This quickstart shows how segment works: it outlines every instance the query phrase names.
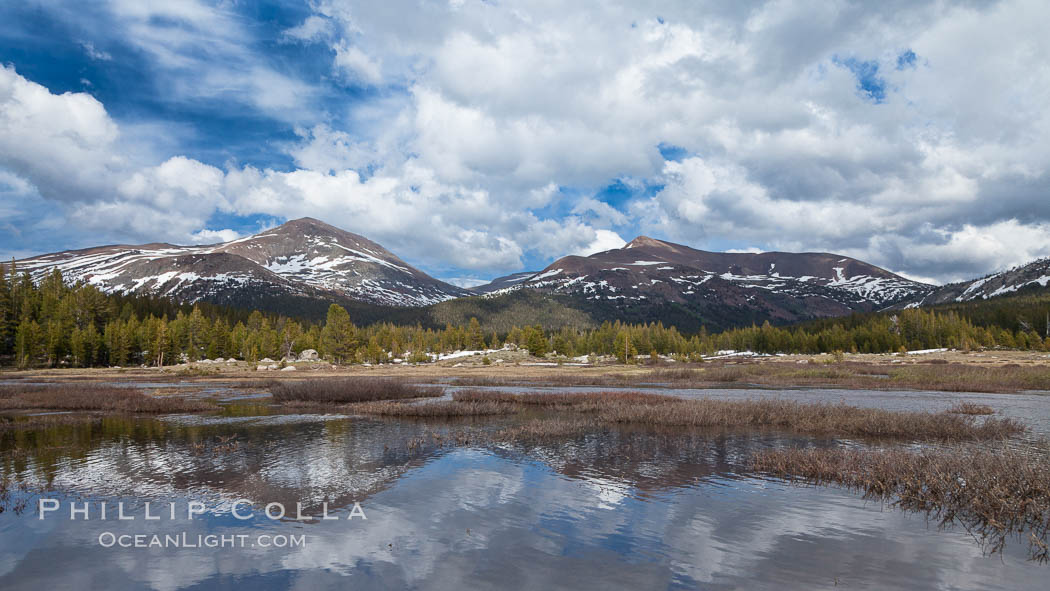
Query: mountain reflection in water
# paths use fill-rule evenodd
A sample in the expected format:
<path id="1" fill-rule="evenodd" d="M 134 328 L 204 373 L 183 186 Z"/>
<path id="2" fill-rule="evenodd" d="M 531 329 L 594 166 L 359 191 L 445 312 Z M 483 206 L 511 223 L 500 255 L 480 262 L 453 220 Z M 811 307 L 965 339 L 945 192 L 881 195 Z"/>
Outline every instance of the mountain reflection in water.
<path id="1" fill-rule="evenodd" d="M 812 439 L 769 432 L 656 432 L 623 428 L 530 443 L 447 444 L 456 431 L 495 429 L 513 419 L 501 418 L 469 422 L 392 421 L 305 414 L 267 414 L 265 407 L 230 407 L 220 416 L 141 418 L 108 417 L 91 422 L 0 433 L 3 473 L 10 483 L 8 510 L 0 515 L 0 588 L 210 588 L 244 584 L 259 588 L 598 588 L 797 588 L 830 587 L 900 589 L 940 587 L 994 589 L 1044 588 L 1044 566 L 1026 561 L 1023 545 L 1011 544 L 1003 556 L 987 556 L 962 529 L 941 531 L 920 516 L 893 510 L 838 489 L 794 486 L 748 473 L 746 460 L 754 450 L 783 446 L 862 445 L 856 442 Z M 245 533 L 306 534 L 306 546 L 298 548 L 102 548 L 97 538 L 101 532 L 220 534 Z M 37 519 L 35 499 L 42 495 L 69 501 L 123 501 L 138 521 L 70 521 L 67 515 Z M 210 512 L 195 520 L 141 521 L 143 502 L 184 504 L 190 500 L 204 501 Z M 343 520 L 273 521 L 260 517 L 264 505 L 273 501 L 318 517 L 324 502 Z M 230 504 L 241 498 L 252 500 L 257 517 L 244 522 L 229 515 Z M 368 520 L 344 519 L 355 501 L 364 509 Z M 18 497 L 29 501 L 25 512 L 10 511 Z"/>

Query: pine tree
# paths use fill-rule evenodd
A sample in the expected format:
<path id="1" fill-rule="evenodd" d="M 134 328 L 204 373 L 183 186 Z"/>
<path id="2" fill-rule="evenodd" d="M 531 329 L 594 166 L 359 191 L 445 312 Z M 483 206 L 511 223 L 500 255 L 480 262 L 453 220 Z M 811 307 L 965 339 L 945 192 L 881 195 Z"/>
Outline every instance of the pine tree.
<path id="1" fill-rule="evenodd" d="M 43 343 L 42 331 L 38 323 L 34 320 L 32 320 L 26 315 L 19 324 L 16 331 L 15 341 L 16 355 L 17 363 L 19 367 L 28 367 L 35 364 L 40 356 Z"/>
<path id="2" fill-rule="evenodd" d="M 15 314 L 11 283 L 15 279 L 14 270 L 14 261 L 11 262 L 11 280 L 8 279 L 6 264 L 0 263 L 0 355 L 9 353 L 12 349 L 15 324 Z"/>
<path id="3" fill-rule="evenodd" d="M 637 350 L 627 329 L 622 329 L 617 334 L 616 339 L 616 355 L 620 361 L 626 364 L 630 363 L 637 354 Z"/>
<path id="4" fill-rule="evenodd" d="M 321 332 L 322 345 L 325 353 L 333 358 L 338 364 L 352 359 L 357 346 L 357 341 L 354 327 L 346 310 L 337 304 L 331 304 L 328 310 L 325 325 Z"/>
<path id="5" fill-rule="evenodd" d="M 468 340 L 467 347 L 472 350 L 480 350 L 485 348 L 485 339 L 479 322 L 476 317 L 471 317 L 469 322 L 468 331 Z"/>
<path id="6" fill-rule="evenodd" d="M 522 337 L 525 342 L 525 346 L 531 355 L 538 357 L 544 357 L 548 351 L 548 342 L 540 325 L 530 327 L 526 327 L 522 333 Z"/>

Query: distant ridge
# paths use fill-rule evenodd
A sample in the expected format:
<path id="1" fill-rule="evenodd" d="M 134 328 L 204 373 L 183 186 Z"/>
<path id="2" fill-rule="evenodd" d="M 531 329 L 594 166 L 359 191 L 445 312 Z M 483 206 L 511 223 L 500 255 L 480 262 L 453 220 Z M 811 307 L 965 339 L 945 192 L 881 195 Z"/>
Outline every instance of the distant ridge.
<path id="1" fill-rule="evenodd" d="M 227 303 L 238 301 L 246 291 L 271 295 L 339 296 L 373 304 L 393 306 L 423 306 L 469 294 L 465 290 L 438 280 L 411 266 L 380 245 L 362 236 L 345 231 L 312 218 L 300 218 L 251 236 L 224 243 L 204 246 L 178 246 L 161 243 L 141 245 L 113 245 L 44 255 L 19 261 L 18 266 L 38 276 L 57 267 L 68 280 L 86 281 L 109 293 L 147 293 L 166 296 L 188 302 L 204 300 Z"/>
<path id="2" fill-rule="evenodd" d="M 527 278 L 512 275 L 513 283 L 504 278 L 478 289 L 484 293 L 496 294 L 519 289 L 535 289 L 572 296 L 588 301 L 591 309 L 602 306 L 618 308 L 636 318 L 661 318 L 673 307 L 676 314 L 719 319 L 717 324 L 737 324 L 750 320 L 768 320 L 780 323 L 879 309 L 924 296 L 934 290 L 933 286 L 909 280 L 886 270 L 852 258 L 829 253 L 729 253 L 705 251 L 640 235 L 621 248 L 586 256 L 566 256 Z"/>
<path id="3" fill-rule="evenodd" d="M 564 256 L 540 271 L 514 273 L 467 290 L 436 279 L 413 267 L 375 241 L 311 218 L 301 218 L 241 239 L 204 246 L 178 246 L 170 244 L 113 245 L 54 253 L 18 261 L 18 266 L 37 277 L 58 268 L 67 280 L 88 282 L 109 293 L 153 294 L 191 303 L 201 301 L 238 307 L 256 307 L 292 315 L 308 311 L 315 318 L 331 302 L 367 306 L 356 311 L 369 319 L 442 324 L 449 318 L 472 314 L 493 317 L 512 309 L 515 322 L 529 322 L 529 307 L 573 322 L 613 320 L 672 323 L 686 330 L 724 328 L 768 321 L 777 324 L 913 305 L 986 292 L 962 285 L 939 288 L 913 281 L 862 261 L 831 253 L 730 253 L 705 251 L 641 235 L 622 247 L 586 256 Z M 1044 281 L 1050 276 L 1050 263 L 1044 261 L 1041 267 L 1011 272 L 1009 285 Z M 1008 286 L 986 278 L 983 284 L 991 294 Z M 509 297 L 529 293 L 545 299 Z"/>

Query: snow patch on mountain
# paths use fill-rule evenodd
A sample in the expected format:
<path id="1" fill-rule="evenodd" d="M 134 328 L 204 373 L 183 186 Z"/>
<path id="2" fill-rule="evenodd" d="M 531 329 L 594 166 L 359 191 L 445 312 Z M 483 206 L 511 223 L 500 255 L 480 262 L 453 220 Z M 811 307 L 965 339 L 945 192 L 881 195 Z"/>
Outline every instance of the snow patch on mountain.
<path id="1" fill-rule="evenodd" d="M 275 293 L 301 294 L 309 290 L 328 292 L 371 303 L 400 306 L 423 306 L 465 295 L 465 290 L 436 280 L 411 267 L 381 247 L 364 238 L 305 217 L 255 235 L 219 244 L 203 246 L 146 245 L 138 246 L 107 246 L 45 255 L 18 262 L 18 268 L 29 271 L 36 279 L 57 268 L 67 281 L 87 282 L 107 293 L 149 293 L 194 302 L 249 288 Z"/>

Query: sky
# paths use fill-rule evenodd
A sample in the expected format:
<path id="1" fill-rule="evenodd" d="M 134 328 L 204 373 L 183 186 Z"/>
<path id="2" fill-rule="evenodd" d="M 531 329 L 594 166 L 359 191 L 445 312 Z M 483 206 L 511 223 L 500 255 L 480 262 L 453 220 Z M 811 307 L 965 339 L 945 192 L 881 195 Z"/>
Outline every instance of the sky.
<path id="1" fill-rule="evenodd" d="M 9 258 L 110 243 L 214 243 L 257 232 L 306 215 L 370 238 L 432 275 L 463 285 L 521 270 L 539 270 L 562 255 L 598 253 L 643 234 L 708 250 L 833 252 L 858 258 L 916 279 L 940 283 L 970 278 L 1050 255 L 1050 39 L 1050 3 L 1042 1 L 649 1 L 332 1 L 99 0 L 0 2 L 0 257 Z"/>

